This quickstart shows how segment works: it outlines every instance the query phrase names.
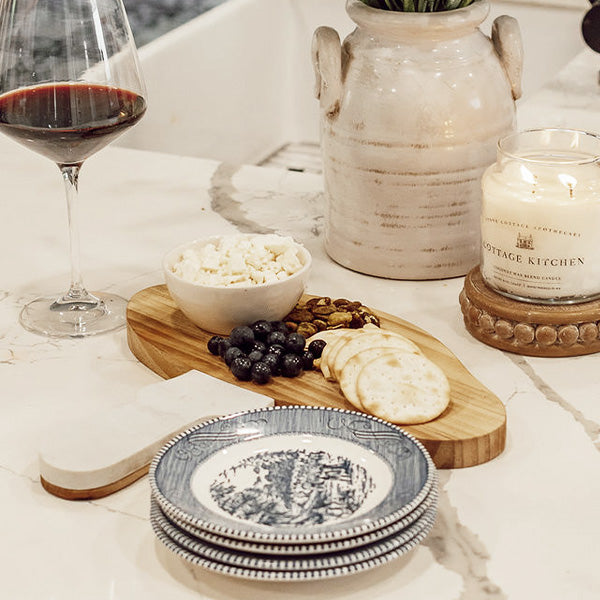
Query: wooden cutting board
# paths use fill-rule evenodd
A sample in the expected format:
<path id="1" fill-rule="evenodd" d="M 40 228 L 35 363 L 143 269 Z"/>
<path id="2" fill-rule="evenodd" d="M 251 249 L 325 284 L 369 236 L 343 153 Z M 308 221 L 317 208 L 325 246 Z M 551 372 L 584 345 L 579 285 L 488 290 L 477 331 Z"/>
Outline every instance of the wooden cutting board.
<path id="1" fill-rule="evenodd" d="M 333 407 L 355 410 L 344 398 L 335 383 L 326 381 L 320 372 L 304 372 L 300 377 L 292 379 L 277 377 L 264 387 L 251 382 L 238 382 L 221 359 L 209 353 L 206 344 L 212 335 L 198 328 L 180 312 L 163 284 L 142 290 L 132 297 L 127 307 L 127 336 L 130 349 L 141 362 L 164 378 L 171 378 L 195 369 L 236 385 L 269 394 L 278 405 L 304 405 Z M 378 312 L 382 328 L 399 332 L 414 341 L 430 359 L 443 369 L 450 383 L 451 393 L 450 405 L 442 415 L 428 423 L 402 427 L 424 444 L 438 468 L 453 468 L 473 466 L 493 459 L 504 450 L 506 435 L 506 413 L 502 402 L 469 373 L 452 352 L 439 341 L 421 329 L 397 317 Z"/>

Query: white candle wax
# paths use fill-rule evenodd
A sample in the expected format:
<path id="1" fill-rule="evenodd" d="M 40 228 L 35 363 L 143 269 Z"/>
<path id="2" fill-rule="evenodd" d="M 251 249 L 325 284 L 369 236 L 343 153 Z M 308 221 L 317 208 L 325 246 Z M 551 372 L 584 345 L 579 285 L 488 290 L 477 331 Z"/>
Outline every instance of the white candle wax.
<path id="1" fill-rule="evenodd" d="M 592 158 L 572 153 L 552 157 L 535 155 L 504 157 L 485 171 L 482 182 L 483 189 L 481 226 L 482 238 L 482 275 L 490 287 L 519 298 L 542 302 L 561 301 L 583 301 L 600 295 L 600 167 Z"/>

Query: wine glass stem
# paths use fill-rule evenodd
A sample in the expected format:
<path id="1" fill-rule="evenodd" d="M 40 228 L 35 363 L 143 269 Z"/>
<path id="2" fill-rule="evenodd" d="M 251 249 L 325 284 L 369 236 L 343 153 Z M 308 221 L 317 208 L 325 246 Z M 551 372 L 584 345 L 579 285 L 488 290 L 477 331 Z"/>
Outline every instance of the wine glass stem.
<path id="1" fill-rule="evenodd" d="M 80 165 L 59 165 L 64 180 L 67 204 L 69 230 L 70 244 L 71 280 L 70 287 L 67 295 L 69 299 L 80 299 L 87 298 L 89 295 L 83 284 L 80 265 L 80 252 L 78 207 L 78 182 Z"/>

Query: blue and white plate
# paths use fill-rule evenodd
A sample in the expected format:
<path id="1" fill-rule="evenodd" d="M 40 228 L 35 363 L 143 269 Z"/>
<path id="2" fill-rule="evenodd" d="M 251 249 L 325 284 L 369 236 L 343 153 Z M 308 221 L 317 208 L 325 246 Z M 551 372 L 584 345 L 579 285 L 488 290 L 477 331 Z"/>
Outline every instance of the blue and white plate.
<path id="1" fill-rule="evenodd" d="M 160 534 L 166 535 L 172 544 L 202 560 L 210 562 L 215 566 L 225 565 L 243 570 L 272 571 L 275 578 L 279 572 L 299 572 L 328 570 L 338 568 L 346 568 L 352 565 L 386 556 L 390 559 L 397 555 L 391 552 L 402 552 L 412 548 L 429 533 L 435 520 L 436 506 L 432 505 L 418 520 L 400 532 L 376 542 L 357 549 L 318 555 L 296 557 L 292 556 L 259 555 L 227 549 L 203 542 L 195 538 L 173 524 L 153 500 L 151 511 L 151 523 L 154 531 L 161 541 L 166 541 Z"/>
<path id="2" fill-rule="evenodd" d="M 256 555 L 295 556 L 306 556 L 348 551 L 370 544 L 399 533 L 420 519 L 424 513 L 437 505 L 438 494 L 437 477 L 426 498 L 412 511 L 402 518 L 384 527 L 362 535 L 324 542 L 297 544 L 275 544 L 255 542 L 250 540 L 241 540 L 223 536 L 206 531 L 179 520 L 176 516 L 163 512 L 158 506 L 156 501 L 152 499 L 152 503 L 157 506 L 157 510 L 176 527 L 201 542 L 224 549 L 229 549 Z"/>
<path id="3" fill-rule="evenodd" d="M 209 421 L 190 428 L 166 444 L 152 462 L 149 477 L 153 497 L 166 514 L 200 529 L 230 538 L 280 544 L 291 543 L 317 543 L 363 535 L 382 528 L 405 517 L 424 500 L 435 481 L 435 467 L 424 447 L 413 437 L 394 425 L 366 414 L 332 408 L 293 406 L 254 410 Z"/>

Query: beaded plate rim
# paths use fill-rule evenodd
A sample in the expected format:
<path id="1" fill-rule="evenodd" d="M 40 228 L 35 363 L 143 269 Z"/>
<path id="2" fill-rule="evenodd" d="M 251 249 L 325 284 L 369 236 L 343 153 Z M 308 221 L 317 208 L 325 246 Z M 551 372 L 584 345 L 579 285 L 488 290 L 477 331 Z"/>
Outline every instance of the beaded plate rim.
<path id="1" fill-rule="evenodd" d="M 266 569 L 254 569 L 246 567 L 237 567 L 201 557 L 183 548 L 172 540 L 151 520 L 151 525 L 157 539 L 169 550 L 182 559 L 206 570 L 246 580 L 290 581 L 305 581 L 321 579 L 330 579 L 350 575 L 375 568 L 402 556 L 417 547 L 429 534 L 434 524 L 434 518 L 421 532 L 404 544 L 397 548 L 376 557 L 342 566 L 302 571 L 295 570 L 287 571 L 277 571 Z"/>
<path id="2" fill-rule="evenodd" d="M 297 571 L 308 571 L 341 567 L 377 557 L 407 544 L 426 530 L 430 530 L 435 522 L 437 511 L 437 504 L 430 505 L 421 517 L 405 528 L 385 538 L 358 548 L 352 548 L 323 555 L 303 556 L 284 555 L 286 556 L 253 555 L 251 551 L 246 553 L 207 544 L 188 535 L 166 517 L 154 501 L 150 517 L 154 529 L 160 530 L 176 545 L 202 559 L 214 561 L 234 567 L 282 572 Z"/>
<path id="3" fill-rule="evenodd" d="M 299 555 L 306 556 L 344 551 L 372 543 L 395 534 L 408 527 L 424 515 L 433 503 L 437 505 L 438 499 L 437 473 L 435 483 L 422 503 L 406 516 L 380 529 L 358 536 L 325 542 L 310 544 L 277 544 L 261 543 L 221 536 L 192 526 L 163 511 L 153 498 L 151 500 L 170 522 L 191 536 L 204 542 L 232 550 L 257 554 L 274 555 L 280 556 Z"/>

